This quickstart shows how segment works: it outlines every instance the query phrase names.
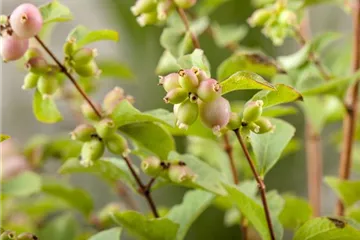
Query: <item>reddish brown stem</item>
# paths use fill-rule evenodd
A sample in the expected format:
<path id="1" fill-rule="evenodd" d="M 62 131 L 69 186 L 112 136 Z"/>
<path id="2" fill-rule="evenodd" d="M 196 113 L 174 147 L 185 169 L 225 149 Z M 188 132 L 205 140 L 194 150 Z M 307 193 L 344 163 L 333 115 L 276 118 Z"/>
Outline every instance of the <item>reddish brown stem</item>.
<path id="1" fill-rule="evenodd" d="M 185 12 L 182 8 L 177 7 L 176 9 L 179 15 L 182 20 L 185 27 L 186 31 L 190 33 L 193 44 L 195 48 L 199 48 L 200 50 L 200 44 L 198 39 L 196 35 L 191 31 L 189 22 Z"/>
<path id="2" fill-rule="evenodd" d="M 271 240 L 275 240 L 275 236 L 271 219 L 269 208 L 267 203 L 266 194 L 266 188 L 265 184 L 263 180 L 258 173 L 255 167 L 254 163 L 246 146 L 244 141 L 241 136 L 239 132 L 239 129 L 234 130 L 234 131 L 239 142 L 250 167 L 254 177 L 258 185 L 259 190 L 264 210 L 267 223 L 271 239 Z"/>
<path id="3" fill-rule="evenodd" d="M 345 180 L 349 179 L 350 175 L 351 167 L 351 161 L 356 125 L 358 106 L 359 84 L 359 79 L 357 79 L 355 83 L 349 88 L 345 101 L 345 105 L 347 109 L 345 117 L 343 121 L 343 141 L 342 150 L 340 158 L 339 177 L 340 179 Z M 353 48 L 352 71 L 355 73 L 360 67 L 360 0 L 356 0 L 352 6 L 353 12 Z M 341 216 L 344 215 L 344 205 L 339 199 L 336 206 L 336 214 Z"/>

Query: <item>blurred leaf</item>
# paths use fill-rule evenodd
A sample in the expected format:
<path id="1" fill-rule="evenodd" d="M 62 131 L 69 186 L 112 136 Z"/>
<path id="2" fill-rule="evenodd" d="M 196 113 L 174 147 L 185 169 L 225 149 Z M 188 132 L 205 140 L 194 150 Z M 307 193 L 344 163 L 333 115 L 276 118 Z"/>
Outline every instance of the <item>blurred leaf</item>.
<path id="1" fill-rule="evenodd" d="M 293 240 L 323 240 L 327 239 L 336 240 L 355 240 L 360 239 L 360 232 L 358 227 L 353 226 L 353 224 L 348 220 L 340 218 L 324 217 L 318 217 L 320 218 L 315 218 L 308 221 L 296 230 Z"/>
<path id="2" fill-rule="evenodd" d="M 65 6 L 60 3 L 56 0 L 52 1 L 39 7 L 43 20 L 43 24 L 45 24 L 53 22 L 62 22 L 69 21 L 73 19 L 73 17 L 68 7 Z"/>
<path id="3" fill-rule="evenodd" d="M 78 25 L 77 27 L 72 30 L 69 34 L 68 39 L 72 38 L 76 39 L 76 46 L 79 48 L 94 42 L 106 40 L 114 41 L 118 41 L 119 40 L 119 36 L 117 32 L 115 31 L 106 29 L 102 30 L 90 30 L 84 26 L 82 25 Z"/>
<path id="4" fill-rule="evenodd" d="M 257 74 L 261 75 L 265 77 L 273 77 L 277 72 L 281 72 L 282 70 L 278 68 L 273 59 L 270 58 L 265 55 L 255 52 L 238 52 L 223 61 L 217 70 L 217 76 L 219 81 L 222 81 L 229 77 L 233 74 L 239 71 L 244 71 L 253 72 Z"/>
<path id="5" fill-rule="evenodd" d="M 306 7 L 313 5 L 322 4 L 336 3 L 340 3 L 343 4 L 343 1 L 341 0 L 304 0 L 303 5 L 301 6 Z"/>
<path id="6" fill-rule="evenodd" d="M 286 122 L 282 120 L 278 119 L 271 119 L 272 124 L 276 126 L 274 132 L 270 132 L 263 134 L 259 134 L 251 133 L 251 145 L 255 156 L 256 162 L 256 166 L 258 170 L 260 175 L 264 176 L 277 162 L 280 158 L 281 154 L 287 145 L 294 135 L 296 130 L 293 126 Z"/>
<path id="7" fill-rule="evenodd" d="M 63 184 L 45 181 L 43 181 L 42 192 L 46 193 L 47 194 L 58 198 L 62 200 L 71 206 L 78 210 L 86 216 L 88 216 L 93 209 L 93 202 L 90 195 L 85 191 L 81 189 L 77 188 L 73 188 L 69 186 L 67 186 Z"/>
<path id="8" fill-rule="evenodd" d="M 323 98 L 316 96 L 312 96 L 314 97 L 306 97 L 302 105 L 304 110 L 305 115 L 310 122 L 313 128 L 316 133 L 321 133 L 322 130 L 325 125 L 327 115 L 322 111 L 319 111 L 319 109 L 323 109 L 324 107 L 324 102 Z"/>
<path id="9" fill-rule="evenodd" d="M 360 181 L 348 180 L 343 180 L 333 177 L 325 177 L 324 181 L 327 183 L 336 194 L 343 202 L 348 208 L 357 202 L 360 201 Z"/>
<path id="10" fill-rule="evenodd" d="M 32 218 L 43 218 L 54 212 L 61 211 L 65 210 L 69 208 L 68 204 L 64 203 L 63 201 L 51 196 L 43 196 L 39 197 L 38 197 L 30 199 L 25 199 L 16 203 L 16 207 L 15 209 L 29 215 Z"/>
<path id="11" fill-rule="evenodd" d="M 201 69 L 206 72 L 207 76 L 211 77 L 210 69 L 210 65 L 208 60 L 205 55 L 203 50 L 199 49 L 195 49 L 192 53 L 181 57 L 178 60 L 178 64 L 179 64 L 181 68 L 188 69 L 189 69 L 192 67 L 197 67 Z"/>
<path id="12" fill-rule="evenodd" d="M 270 210 L 271 208 L 271 215 L 274 216 L 278 217 L 284 208 L 285 202 L 283 198 L 277 191 L 278 190 L 272 190 L 268 192 L 267 191 L 266 196 L 269 208 Z M 261 199 L 259 199 L 259 204 L 261 201 Z"/>
<path id="13" fill-rule="evenodd" d="M 107 77 L 125 79 L 132 80 L 134 77 L 133 73 L 125 63 L 121 63 L 115 60 L 104 60 L 102 61 L 98 61 L 98 65 L 101 70 L 102 70 L 101 77 Z"/>
<path id="14" fill-rule="evenodd" d="M 277 91 L 273 91 L 263 90 L 254 95 L 251 100 L 253 101 L 258 100 L 262 100 L 264 103 L 263 108 L 274 106 L 280 104 L 292 102 L 297 101 L 302 101 L 303 99 L 302 95 L 295 89 L 289 86 L 282 84 L 275 84 L 276 90 Z"/>
<path id="15" fill-rule="evenodd" d="M 52 220 L 48 221 L 46 221 L 44 226 L 40 229 L 38 237 L 39 239 L 64 240 L 70 240 L 75 239 L 79 227 L 77 222 L 72 214 L 68 213 L 69 214 L 64 214 L 59 216 Z"/>
<path id="16" fill-rule="evenodd" d="M 0 134 L 0 142 L 4 141 L 10 138 L 10 136 L 4 134 Z"/>
<path id="17" fill-rule="evenodd" d="M 193 48 L 191 40 L 191 38 L 189 39 L 190 35 L 187 38 L 187 34 L 191 33 L 184 32 L 184 30 L 177 28 L 165 28 L 162 33 L 160 39 L 160 43 L 162 47 L 166 50 L 170 52 L 173 56 L 177 58 L 189 53 Z"/>
<path id="18" fill-rule="evenodd" d="M 291 106 L 274 106 L 276 107 L 266 108 L 264 109 L 262 115 L 262 116 L 271 117 L 278 117 L 290 115 L 297 114 L 297 112 L 298 112 L 296 108 Z"/>
<path id="19" fill-rule="evenodd" d="M 279 217 L 281 223 L 285 228 L 290 229 L 295 229 L 297 228 L 310 219 L 312 215 L 312 210 L 310 204 L 305 200 L 296 196 L 288 194 L 282 196 L 285 201 L 285 204 L 283 209 Z"/>
<path id="20" fill-rule="evenodd" d="M 251 198 L 246 195 L 238 189 L 236 187 L 228 185 L 229 186 L 225 186 L 230 198 L 231 198 L 238 209 L 244 215 L 257 231 L 263 240 L 267 240 L 271 239 L 264 211 L 262 206 L 257 202 Z M 281 225 L 276 217 L 272 216 L 272 221 L 276 239 L 282 239 L 283 230 Z"/>
<path id="21" fill-rule="evenodd" d="M 44 99 L 40 92 L 36 90 L 34 95 L 33 102 L 33 111 L 36 118 L 41 122 L 45 123 L 49 123 L 49 124 L 58 122 L 62 120 L 63 118 L 56 105 L 53 99 L 51 98 L 46 98 Z"/>
<path id="22" fill-rule="evenodd" d="M 197 4 L 196 5 L 196 11 L 200 16 L 209 15 L 219 7 L 223 4 L 230 0 L 207 0 L 205 1 L 201 1 Z"/>
<path id="23" fill-rule="evenodd" d="M 172 240 L 176 239 L 176 234 L 178 230 L 179 226 L 173 222 L 168 219 L 164 218 L 149 219 L 143 215 L 137 212 L 133 211 L 127 211 L 120 213 L 116 213 L 112 216 L 115 222 L 117 223 L 127 230 L 138 239 L 151 240 Z"/>
<path id="24" fill-rule="evenodd" d="M 205 17 L 196 18 L 195 20 L 191 22 L 190 27 L 190 31 L 197 36 L 199 36 L 201 34 L 209 27 L 210 23 L 209 17 L 205 16 Z M 181 25 L 184 26 L 182 22 L 181 21 Z"/>
<path id="25" fill-rule="evenodd" d="M 8 180 L 2 182 L 1 187 L 1 194 L 5 196 L 22 197 L 26 197 L 36 193 L 39 193 L 41 191 L 41 187 L 42 183 L 40 176 L 34 172 L 26 171 Z"/>
<path id="26" fill-rule="evenodd" d="M 296 52 L 292 54 L 291 55 L 278 57 L 278 61 L 286 70 L 290 70 L 296 68 L 297 68 L 302 65 L 307 61 L 309 52 L 310 52 L 310 46 L 311 45 L 307 44 L 306 45 Z"/>
<path id="27" fill-rule="evenodd" d="M 124 133 L 129 137 L 134 140 L 135 144 L 139 149 L 143 148 L 150 151 L 160 157 L 160 159 L 166 159 L 169 153 L 175 149 L 175 143 L 173 138 L 167 130 L 160 126 L 154 123 L 148 122 L 143 123 L 135 123 L 126 125 L 121 127 L 120 130 Z"/>
<path id="28" fill-rule="evenodd" d="M 345 85 L 347 86 L 350 82 L 351 78 L 345 78 L 341 79 L 333 79 L 330 81 L 322 82 L 317 85 L 317 86 L 309 88 L 310 89 L 302 89 L 301 92 L 303 96 L 310 96 L 322 94 L 330 94 L 335 93 L 340 89 L 344 88 L 344 84 Z"/>
<path id="29" fill-rule="evenodd" d="M 299 139 L 291 139 L 290 141 L 285 148 L 282 153 L 280 158 L 283 158 L 291 154 L 295 153 L 300 150 L 301 150 L 302 145 Z"/>
<path id="30" fill-rule="evenodd" d="M 240 90 L 257 89 L 266 89 L 271 91 L 275 91 L 276 89 L 273 85 L 265 80 L 260 76 L 254 73 L 244 71 L 240 71 L 235 73 L 228 78 L 219 84 L 222 88 L 222 94 L 225 94 L 234 91 Z"/>
<path id="31" fill-rule="evenodd" d="M 346 216 L 351 218 L 352 219 L 353 219 L 359 223 L 360 225 L 360 208 L 358 208 L 352 207 L 354 208 L 350 208 L 346 210 Z"/>
<path id="32" fill-rule="evenodd" d="M 63 164 L 59 170 L 61 174 L 86 173 L 90 173 L 96 175 L 112 184 L 114 184 L 120 180 L 126 183 L 134 189 L 136 189 L 136 184 L 134 179 L 128 167 L 123 159 L 114 158 L 110 158 L 102 159 L 95 161 L 93 165 L 88 167 L 84 167 L 77 158 L 73 158 L 68 160 Z M 137 172 L 138 171 L 136 167 L 137 166 L 133 166 Z"/>
<path id="33" fill-rule="evenodd" d="M 216 23 L 215 23 L 210 27 L 212 28 L 214 40 L 216 44 L 220 47 L 225 47 L 231 44 L 236 43 L 244 39 L 248 32 L 248 28 L 244 25 L 239 25 L 241 26 L 235 25 L 220 25 Z"/>
<path id="34" fill-rule="evenodd" d="M 68 137 L 63 137 L 55 138 L 51 141 L 46 144 L 46 151 L 47 155 L 58 158 L 62 160 L 66 160 L 70 158 L 74 158 L 80 156 L 81 150 L 83 143 L 79 141 L 75 141 L 71 139 L 67 136 Z"/>
<path id="35" fill-rule="evenodd" d="M 118 227 L 117 228 L 113 228 L 101 231 L 89 238 L 88 240 L 120 240 L 121 233 L 122 229 Z"/>
<path id="36" fill-rule="evenodd" d="M 183 202 L 179 204 L 172 207 L 166 216 L 168 218 L 174 222 L 179 224 L 179 228 L 178 230 L 176 239 L 181 240 L 185 238 L 186 234 L 190 228 L 193 223 L 205 209 L 209 207 L 214 197 L 214 195 L 210 193 L 200 190 L 190 190 L 184 195 Z"/>
<path id="37" fill-rule="evenodd" d="M 170 73 L 179 71 L 181 68 L 177 62 L 177 60 L 169 51 L 165 50 L 160 58 L 160 59 L 156 68 L 156 74 L 161 75 L 165 75 Z"/>

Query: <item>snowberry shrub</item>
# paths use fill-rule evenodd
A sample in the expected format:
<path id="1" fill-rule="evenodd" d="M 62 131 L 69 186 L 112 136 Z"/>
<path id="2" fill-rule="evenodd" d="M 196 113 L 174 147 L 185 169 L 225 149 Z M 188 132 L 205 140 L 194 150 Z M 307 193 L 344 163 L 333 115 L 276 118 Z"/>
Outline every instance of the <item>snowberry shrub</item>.
<path id="1" fill-rule="evenodd" d="M 134 107 L 135 99 L 118 86 L 109 91 L 98 104 L 90 96 L 98 87 L 103 76 L 123 77 L 121 68 L 130 75 L 127 67 L 117 61 L 97 59 L 98 50 L 88 45 L 97 41 L 118 41 L 118 33 L 111 30 L 92 30 L 80 25 L 73 29 L 64 40 L 62 57 L 55 55 L 48 43 L 41 37 L 54 23 L 72 20 L 71 10 L 57 0 L 39 7 L 29 3 L 18 5 L 11 14 L 0 16 L 1 34 L 1 55 L 4 62 L 20 60 L 24 63 L 24 81 L 22 89 L 33 92 L 33 112 L 38 121 L 49 124 L 56 123 L 64 119 L 57 107 L 58 100 L 66 102 L 77 124 L 70 132 L 70 136 L 35 136 L 22 147 L 18 147 L 7 135 L 1 134 L 3 168 L 1 196 L 3 201 L 1 239 L 33 240 L 38 239 L 121 239 L 122 229 L 130 232 L 136 239 L 181 240 L 201 213 L 212 205 L 225 212 L 225 226 L 239 225 L 242 239 L 284 239 L 284 229 L 292 231 L 294 240 L 322 240 L 327 239 L 360 240 L 359 196 L 360 180 L 350 179 L 350 173 L 357 171 L 351 164 L 358 165 L 359 139 L 358 109 L 360 54 L 360 0 L 345 1 L 347 9 L 353 12 L 354 34 L 352 51 L 336 54 L 341 61 L 343 54 L 353 54 L 351 74 L 346 64 L 327 64 L 335 55 L 319 54 L 324 47 L 337 39 L 334 34 L 328 32 L 309 40 L 307 10 L 309 6 L 331 1 L 289 1 L 283 0 L 253 1 L 255 10 L 246 23 L 252 28 L 261 28 L 262 33 L 276 45 L 282 45 L 286 38 L 294 38 L 299 44 L 299 51 L 288 56 L 272 57 L 251 49 L 244 51 L 239 44 L 245 35 L 247 27 L 240 25 L 222 25 L 212 22 L 210 12 L 228 1 L 166 0 L 137 0 L 130 9 L 140 26 L 155 25 L 163 28 L 159 43 L 165 48 L 156 70 L 164 95 L 159 97 L 172 106 L 172 111 L 157 109 L 143 112 Z M 305 140 L 308 183 L 308 199 L 266 188 L 266 176 L 284 155 L 294 153 L 300 142 L 294 137 L 295 127 L 280 118 L 295 113 L 302 109 L 306 125 Z M 340 149 L 339 177 L 325 177 L 324 181 L 333 189 L 338 198 L 335 214 L 321 216 L 322 150 L 322 132 L 326 124 L 343 121 L 343 127 L 334 134 L 336 149 Z M 119 194 L 120 202 L 111 202 L 95 211 L 93 199 L 89 193 L 66 182 L 66 178 L 50 178 L 44 174 L 44 164 L 50 159 L 60 160 L 61 166 L 58 173 L 62 175 L 81 173 L 97 175 Z M 187 191 L 181 204 L 161 209 L 152 192 L 167 185 L 186 187 Z M 225 48 L 234 53 L 221 63 L 215 72 L 206 56 L 209 49 L 203 49 L 198 37 L 207 33 L 219 48 Z M 246 101 L 229 101 L 227 93 L 235 92 L 242 96 L 245 90 L 257 91 Z M 185 137 L 188 145 L 186 154 L 178 153 L 174 139 L 179 136 Z M 141 213 L 133 197 L 134 193 L 142 196 L 149 208 Z M 133 158 L 140 159 L 140 164 L 133 163 Z M 222 227 L 222 222 L 211 222 Z"/>

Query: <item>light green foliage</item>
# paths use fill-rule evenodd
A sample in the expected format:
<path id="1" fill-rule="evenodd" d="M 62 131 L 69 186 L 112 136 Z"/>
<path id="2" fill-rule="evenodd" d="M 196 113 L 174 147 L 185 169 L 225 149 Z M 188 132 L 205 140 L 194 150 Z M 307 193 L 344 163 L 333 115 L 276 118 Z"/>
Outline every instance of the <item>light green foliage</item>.
<path id="1" fill-rule="evenodd" d="M 134 80 L 134 76 L 132 72 L 126 64 L 115 60 L 101 60 L 97 62 L 100 70 L 101 68 L 101 78 L 111 78 L 124 79 L 128 81 Z"/>
<path id="2" fill-rule="evenodd" d="M 43 97 L 40 92 L 36 90 L 34 95 L 33 102 L 33 110 L 34 114 L 38 121 L 49 124 L 54 123 L 61 121 L 62 121 L 63 118 L 56 105 L 54 101 L 51 97 L 47 98 L 43 98 Z"/>
<path id="3" fill-rule="evenodd" d="M 105 230 L 102 231 L 90 237 L 89 240 L 120 240 L 122 229 L 118 227 L 117 228 L 113 228 Z"/>
<path id="4" fill-rule="evenodd" d="M 360 201 L 360 181 L 348 180 L 343 180 L 333 177 L 325 177 L 325 181 L 332 189 L 337 195 L 344 203 L 345 205 L 349 207 L 356 203 L 356 202 Z"/>
<path id="5" fill-rule="evenodd" d="M 80 25 L 75 28 L 69 33 L 68 39 L 74 38 L 76 41 L 76 45 L 79 49 L 80 48 L 88 44 L 99 41 L 107 40 L 114 41 L 118 41 L 119 39 L 118 33 L 116 31 L 110 30 L 104 29 L 106 30 L 90 30 L 84 26 Z"/>
<path id="6" fill-rule="evenodd" d="M 281 223 L 285 228 L 290 229 L 295 229 L 310 219 L 312 215 L 312 211 L 311 207 L 308 202 L 304 199 L 288 194 L 283 195 L 283 197 L 285 201 L 285 204 L 283 209 L 281 213 L 280 214 L 279 219 Z"/>
<path id="7" fill-rule="evenodd" d="M 59 216 L 51 220 L 46 222 L 44 227 L 43 227 L 39 233 L 38 238 L 41 239 L 62 240 L 76 239 L 75 238 L 76 236 L 79 229 L 78 230 L 79 227 L 77 221 L 75 220 L 73 215 L 69 213 L 67 213 Z"/>
<path id="8" fill-rule="evenodd" d="M 62 22 L 69 21 L 73 19 L 73 17 L 70 11 L 67 6 L 62 5 L 59 1 L 55 0 L 39 7 L 43 20 L 44 25 L 45 24 L 55 22 Z"/>
<path id="9" fill-rule="evenodd" d="M 214 23 L 211 25 L 214 36 L 214 40 L 216 44 L 220 47 L 224 47 L 228 46 L 232 44 L 235 44 L 240 41 L 247 35 L 248 31 L 247 27 L 243 25 L 238 26 L 236 25 L 220 25 L 216 23 Z"/>
<path id="10" fill-rule="evenodd" d="M 19 175 L 6 181 L 2 182 L 1 189 L 1 195 L 5 196 L 24 197 L 32 195 L 41 191 L 42 181 L 41 182 L 41 177 L 37 174 L 33 172 L 29 172 L 27 171 Z"/>

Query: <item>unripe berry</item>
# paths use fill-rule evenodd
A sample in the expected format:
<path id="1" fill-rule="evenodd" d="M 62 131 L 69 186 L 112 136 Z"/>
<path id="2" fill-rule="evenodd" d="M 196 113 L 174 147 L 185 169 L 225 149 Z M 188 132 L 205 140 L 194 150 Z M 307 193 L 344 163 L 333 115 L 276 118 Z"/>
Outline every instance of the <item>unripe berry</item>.
<path id="1" fill-rule="evenodd" d="M 87 119 L 95 121 L 99 120 L 99 117 L 91 106 L 86 102 L 84 102 L 81 106 L 81 111 L 84 117 Z M 95 106 L 98 111 L 102 108 L 100 106 L 96 104 Z"/>
<path id="2" fill-rule="evenodd" d="M 132 14 L 133 13 L 135 16 L 139 15 L 143 13 L 147 13 L 151 12 L 155 10 L 157 5 L 157 0 L 137 0 L 134 6 L 131 7 Z"/>
<path id="3" fill-rule="evenodd" d="M 76 40 L 75 38 L 71 38 L 69 39 L 68 39 L 65 43 L 63 47 L 63 52 L 64 50 L 65 55 L 70 56 L 72 56 L 74 52 L 75 52 L 77 47 L 76 46 Z"/>
<path id="4" fill-rule="evenodd" d="M 37 48 L 32 47 L 30 48 L 26 51 L 26 52 L 24 56 L 25 61 L 28 61 L 33 58 L 39 57 L 43 56 L 42 55 L 41 51 Z"/>
<path id="5" fill-rule="evenodd" d="M 1 38 L 1 55 L 4 62 L 12 61 L 20 59 L 25 53 L 27 51 L 29 44 L 29 40 L 27 39 L 20 39 L 14 34 L 10 35 L 6 35 Z"/>
<path id="6" fill-rule="evenodd" d="M 82 125 L 78 125 L 70 134 L 71 134 L 71 139 L 80 141 L 85 142 L 90 141 L 95 134 L 96 134 L 96 130 L 92 125 L 88 124 L 80 124 Z"/>
<path id="7" fill-rule="evenodd" d="M 162 1 L 157 4 L 157 10 L 156 8 L 157 13 L 157 17 L 159 21 L 163 21 L 166 20 L 173 7 L 173 3 L 170 1 Z"/>
<path id="8" fill-rule="evenodd" d="M 261 100 L 257 100 L 255 101 L 251 101 L 246 104 L 243 113 L 243 120 L 241 121 L 248 123 L 258 120 L 261 115 L 262 115 L 262 111 L 263 101 Z"/>
<path id="9" fill-rule="evenodd" d="M 16 239 L 16 235 L 14 231 L 6 230 L 8 231 L 4 231 L 0 236 L 0 240 L 14 240 Z"/>
<path id="10" fill-rule="evenodd" d="M 167 75 L 163 77 L 164 76 L 160 76 L 159 79 L 159 85 L 163 86 L 163 87 L 167 93 L 168 92 L 176 88 L 180 88 L 181 87 L 179 83 L 179 78 L 180 78 L 178 74 L 176 73 L 171 73 Z"/>
<path id="11" fill-rule="evenodd" d="M 275 127 L 268 118 L 262 117 L 260 117 L 256 122 L 255 120 L 255 124 L 259 126 L 259 131 L 256 133 L 261 134 L 266 133 L 274 130 L 275 128 Z"/>
<path id="12" fill-rule="evenodd" d="M 52 74 L 49 74 L 41 76 L 40 77 L 37 83 L 37 87 L 38 91 L 42 94 L 43 98 L 46 98 L 52 95 L 58 90 L 59 84 L 56 75 Z"/>
<path id="13" fill-rule="evenodd" d="M 248 20 L 249 25 L 253 27 L 258 26 L 262 26 L 269 20 L 273 13 L 270 10 L 266 9 L 257 9 Z"/>
<path id="14" fill-rule="evenodd" d="M 175 4 L 179 7 L 185 9 L 189 8 L 195 5 L 197 1 L 198 0 L 174 0 Z"/>
<path id="15" fill-rule="evenodd" d="M 20 233 L 22 234 L 18 235 L 16 239 L 19 240 L 37 240 L 38 238 L 38 237 L 31 233 Z"/>
<path id="16" fill-rule="evenodd" d="M 241 116 L 240 118 L 239 114 L 232 112 L 230 118 L 228 125 L 227 123 L 227 128 L 231 130 L 239 129 L 241 125 Z"/>
<path id="17" fill-rule="evenodd" d="M 220 96 L 221 96 L 221 87 L 218 82 L 214 79 L 209 79 L 201 82 L 197 90 L 197 94 L 200 99 L 205 102 L 209 102 L 214 100 Z"/>
<path id="18" fill-rule="evenodd" d="M 211 102 L 201 102 L 199 105 L 200 111 L 200 115 L 201 119 L 205 125 L 212 129 L 214 133 L 216 133 L 220 131 L 220 129 L 227 125 L 230 119 L 231 111 L 229 101 L 222 97 L 220 97 L 215 100 Z"/>
<path id="19" fill-rule="evenodd" d="M 51 68 L 50 67 L 47 62 L 43 57 L 39 56 L 40 57 L 35 57 L 28 60 L 28 61 L 25 65 L 28 71 L 32 72 L 36 74 L 44 74 L 50 71 Z"/>
<path id="20" fill-rule="evenodd" d="M 154 24 L 158 22 L 157 13 L 157 12 L 153 11 L 155 12 L 148 13 L 144 13 L 137 17 L 136 19 L 138 23 L 141 27 Z"/>
<path id="21" fill-rule="evenodd" d="M 169 169 L 168 172 L 168 176 L 170 180 L 176 183 L 181 183 L 194 181 L 195 177 L 194 173 L 191 170 L 191 169 L 186 166 L 182 165 L 176 165 L 172 164 Z"/>
<path id="22" fill-rule="evenodd" d="M 197 120 L 199 113 L 199 109 L 197 104 L 195 103 L 193 103 L 189 100 L 187 100 L 185 101 L 179 105 L 175 115 L 177 119 L 177 126 L 182 129 L 186 129 Z"/>
<path id="23" fill-rule="evenodd" d="M 26 90 L 27 89 L 35 88 L 37 85 L 38 81 L 40 77 L 40 76 L 31 72 L 30 72 L 25 76 L 23 86 L 22 84 L 22 89 Z"/>
<path id="24" fill-rule="evenodd" d="M 26 3 L 18 6 L 12 13 L 10 17 L 10 24 L 12 28 L 16 35 L 22 38 L 29 38 L 33 37 L 39 33 L 42 27 L 43 21 L 42 16 L 38 8 L 32 4 Z"/>
<path id="25" fill-rule="evenodd" d="M 103 141 L 97 137 L 93 137 L 90 141 L 84 143 L 81 150 L 81 162 L 80 162 L 85 168 L 94 164 L 92 163 L 102 157 L 104 152 L 105 148 Z"/>
<path id="26" fill-rule="evenodd" d="M 103 102 L 103 108 L 106 113 L 107 114 L 111 114 L 115 108 L 120 102 L 124 100 L 125 96 L 124 91 L 123 89 L 119 87 L 115 87 L 115 88 L 108 92 L 105 96 Z"/>
<path id="27" fill-rule="evenodd" d="M 145 159 L 141 162 L 141 168 L 143 172 L 150 176 L 156 177 L 154 176 L 156 176 L 161 172 L 163 168 L 162 168 L 160 159 L 154 156 L 152 156 Z"/>
<path id="28" fill-rule="evenodd" d="M 179 83 L 182 88 L 189 92 L 196 92 L 197 88 L 199 84 L 199 80 L 197 78 L 196 74 L 190 69 L 183 69 L 178 72 L 178 73 L 180 77 L 179 79 Z"/>
<path id="29" fill-rule="evenodd" d="M 164 103 L 168 103 L 177 104 L 183 102 L 188 96 L 188 92 L 182 88 L 175 88 L 167 93 L 165 97 L 162 99 L 166 102 Z"/>
<path id="30" fill-rule="evenodd" d="M 279 19 L 278 17 L 278 22 L 283 25 L 287 26 L 291 25 L 295 25 L 297 21 L 297 19 L 296 14 L 292 11 L 284 9 L 280 14 Z"/>
<path id="31" fill-rule="evenodd" d="M 126 156 L 130 151 L 128 147 L 127 141 L 124 137 L 119 134 L 114 134 L 108 139 L 106 139 L 106 146 L 109 151 L 115 154 L 120 155 Z"/>
<path id="32" fill-rule="evenodd" d="M 102 138 L 108 138 L 115 133 L 116 129 L 116 128 L 115 124 L 113 120 L 108 118 L 105 118 L 100 121 L 95 125 L 97 134 Z"/>
<path id="33" fill-rule="evenodd" d="M 93 60 L 85 64 L 76 64 L 74 67 L 75 70 L 77 74 L 83 77 L 97 77 L 101 74 L 101 70 L 98 68 L 97 63 Z"/>
<path id="34" fill-rule="evenodd" d="M 94 59 L 97 55 L 97 51 L 96 49 L 86 48 L 82 48 L 78 50 L 77 50 L 72 57 L 72 58 L 75 63 L 75 65 L 82 65 L 87 64 Z"/>
<path id="35" fill-rule="evenodd" d="M 260 128 L 256 123 L 252 122 L 248 123 L 248 126 L 247 126 L 251 131 L 255 133 L 259 133 L 260 129 Z"/>
<path id="36" fill-rule="evenodd" d="M 199 82 L 206 80 L 209 78 L 206 74 L 205 71 L 202 70 L 196 67 L 192 67 L 191 69 L 195 74 L 197 77 Z"/>

